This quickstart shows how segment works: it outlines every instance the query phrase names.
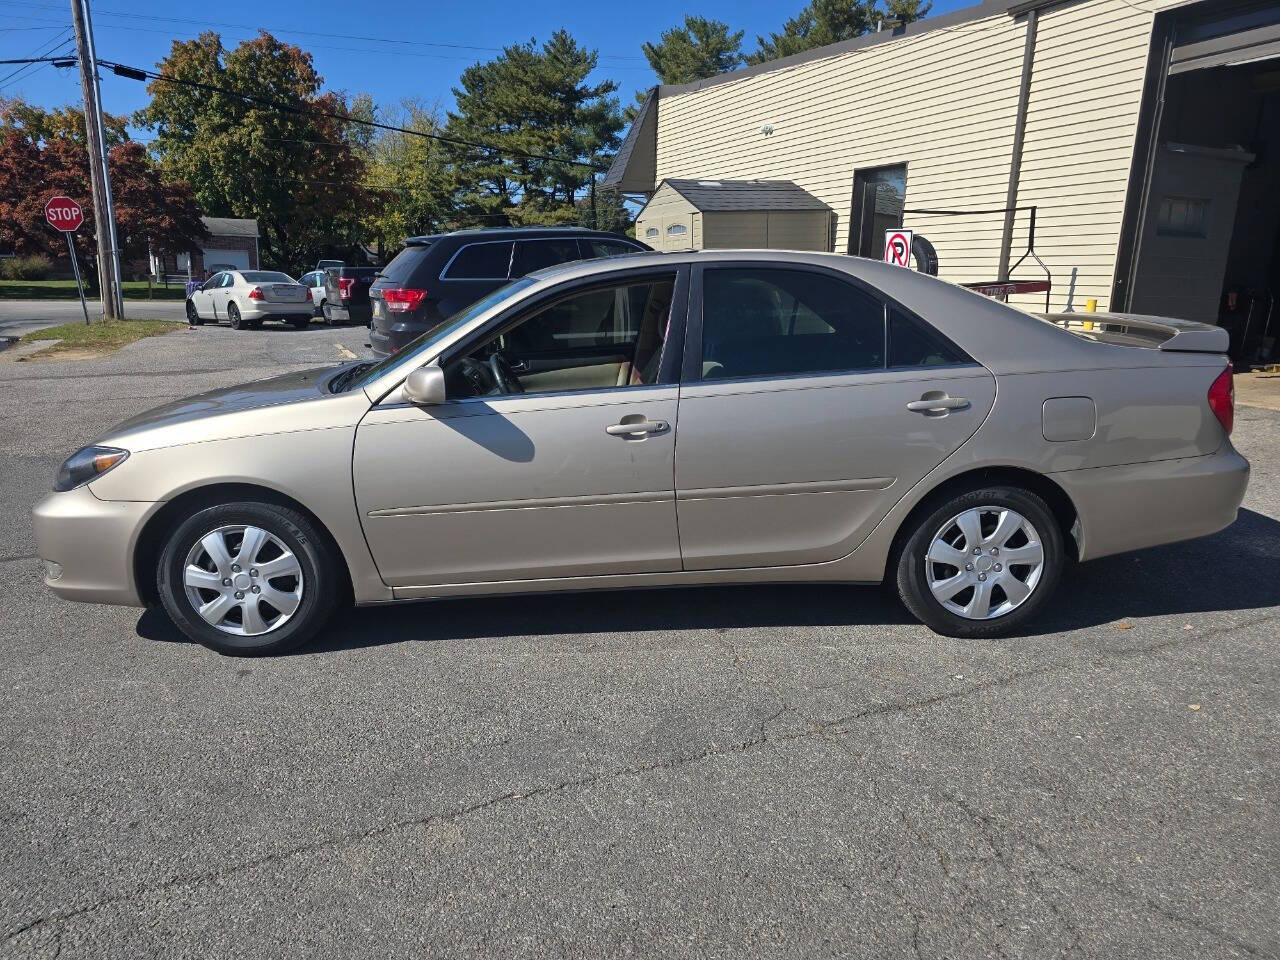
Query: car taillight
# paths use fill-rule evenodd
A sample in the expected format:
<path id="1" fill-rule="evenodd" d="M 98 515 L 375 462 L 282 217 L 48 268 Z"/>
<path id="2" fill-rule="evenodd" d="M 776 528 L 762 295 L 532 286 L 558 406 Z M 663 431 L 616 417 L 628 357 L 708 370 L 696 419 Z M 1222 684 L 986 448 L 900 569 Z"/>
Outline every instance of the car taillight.
<path id="1" fill-rule="evenodd" d="M 309 302 L 313 300 L 313 290 L 309 286 L 306 290 L 306 298 Z"/>
<path id="2" fill-rule="evenodd" d="M 340 298 L 345 299 L 350 298 L 352 288 L 354 284 L 354 278 L 338 278 Z"/>
<path id="3" fill-rule="evenodd" d="M 380 291 L 389 312 L 410 312 L 416 309 L 428 293 L 423 289 L 397 288 L 391 288 Z"/>
<path id="4" fill-rule="evenodd" d="M 248 298 L 254 300 L 264 300 L 265 297 L 261 288 L 255 286 L 248 294 Z"/>
<path id="5" fill-rule="evenodd" d="M 1230 363 L 1214 381 L 1208 390 L 1208 404 L 1228 434 L 1232 432 L 1234 419 L 1234 398 L 1233 365 Z"/>

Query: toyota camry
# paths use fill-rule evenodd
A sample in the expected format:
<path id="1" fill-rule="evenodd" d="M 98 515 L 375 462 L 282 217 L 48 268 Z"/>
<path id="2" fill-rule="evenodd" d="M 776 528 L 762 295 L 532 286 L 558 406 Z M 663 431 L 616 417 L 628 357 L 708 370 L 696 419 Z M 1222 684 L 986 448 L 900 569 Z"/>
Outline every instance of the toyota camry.
<path id="1" fill-rule="evenodd" d="M 1250 468 L 1230 444 L 1234 399 L 1225 330 L 1202 324 L 1116 314 L 1036 316 L 910 270 L 844 256 L 773 251 L 718 251 L 624 256 L 537 272 L 494 291 L 383 361 L 293 373 L 172 403 L 125 422 L 70 457 L 34 516 L 48 587 L 68 600 L 161 606 L 186 635 L 226 654 L 265 654 L 300 645 L 323 629 L 340 605 L 548 591 L 791 581 L 891 585 L 910 612 L 936 632 L 975 639 L 1016 633 L 1046 607 L 1066 564 L 1209 534 L 1234 521 Z M 850 616 L 856 618 L 859 591 L 849 589 Z"/>

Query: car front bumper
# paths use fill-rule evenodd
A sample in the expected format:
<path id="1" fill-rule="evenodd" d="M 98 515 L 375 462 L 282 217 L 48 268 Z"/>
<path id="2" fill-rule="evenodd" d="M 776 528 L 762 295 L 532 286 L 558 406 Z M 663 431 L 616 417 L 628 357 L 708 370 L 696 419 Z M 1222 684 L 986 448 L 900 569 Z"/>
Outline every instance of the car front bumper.
<path id="1" fill-rule="evenodd" d="M 161 503 L 129 501 L 103 501 L 83 486 L 69 491 L 52 493 L 35 506 L 33 513 L 33 528 L 47 586 L 60 597 L 71 600 L 133 606 L 144 606 L 134 575 L 133 562 L 135 546 L 145 522 Z"/>
<path id="2" fill-rule="evenodd" d="M 1055 473 L 1049 475 L 1062 486 L 1076 507 L 1080 527 L 1079 558 L 1085 560 L 1213 534 L 1234 523 L 1248 484 L 1250 465 L 1227 441 L 1213 455 Z"/>

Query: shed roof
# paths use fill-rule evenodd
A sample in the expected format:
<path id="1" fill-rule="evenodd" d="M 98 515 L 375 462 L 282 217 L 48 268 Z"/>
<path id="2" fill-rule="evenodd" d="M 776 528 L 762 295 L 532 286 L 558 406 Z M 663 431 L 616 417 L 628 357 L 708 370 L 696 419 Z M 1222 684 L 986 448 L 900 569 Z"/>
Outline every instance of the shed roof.
<path id="1" fill-rule="evenodd" d="M 210 234 L 214 236 L 231 236 L 253 238 L 259 237 L 258 223 L 257 219 L 249 219 L 201 216 L 202 222 Z"/>
<path id="2" fill-rule="evenodd" d="M 810 210 L 829 211 L 829 206 L 791 181 L 781 180 L 715 180 L 669 179 L 658 186 L 668 185 L 700 211 Z"/>

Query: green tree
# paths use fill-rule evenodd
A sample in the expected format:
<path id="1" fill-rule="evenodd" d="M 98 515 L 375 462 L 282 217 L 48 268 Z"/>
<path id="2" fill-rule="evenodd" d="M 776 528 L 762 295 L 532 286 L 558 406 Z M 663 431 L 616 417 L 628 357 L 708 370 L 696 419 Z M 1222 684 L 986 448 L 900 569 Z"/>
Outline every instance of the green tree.
<path id="1" fill-rule="evenodd" d="M 386 259 L 406 237 L 432 233 L 446 228 L 452 223 L 453 211 L 445 147 L 436 140 L 395 131 L 382 131 L 369 143 L 367 185 L 369 200 L 362 222 L 367 243 L 375 245 L 382 259 Z M 407 99 L 397 111 L 380 116 L 382 122 L 427 134 L 439 133 L 441 124 L 438 107 Z"/>
<path id="2" fill-rule="evenodd" d="M 539 48 L 532 42 L 507 47 L 497 58 L 465 69 L 454 92 L 456 109 L 449 113 L 444 133 L 453 138 L 488 145 L 492 148 L 452 144 L 449 148 L 449 168 L 461 219 L 469 223 L 573 223 L 578 219 L 575 203 L 616 149 L 622 124 L 613 80 L 590 84 L 587 79 L 597 64 L 597 53 L 580 46 L 565 30 L 559 30 Z"/>
<path id="3" fill-rule="evenodd" d="M 261 254 L 266 264 L 290 271 L 309 265 L 321 254 L 358 255 L 365 161 L 353 124 L 322 115 L 321 111 L 349 116 L 344 98 L 322 91 L 322 82 L 309 54 L 264 32 L 227 52 L 216 33 L 207 32 L 190 41 L 175 41 L 157 71 L 182 82 L 153 81 L 148 87 L 152 102 L 134 116 L 135 122 L 154 131 L 153 149 L 165 172 L 190 182 L 206 215 L 257 218 L 261 235 Z"/>
<path id="4" fill-rule="evenodd" d="M 925 17 L 931 8 L 930 0 L 887 0 L 886 9 L 881 9 L 879 0 L 811 0 L 798 14 L 785 22 L 781 32 L 774 32 L 769 37 L 757 36 L 758 50 L 745 58 L 750 64 L 758 64 L 793 55 L 814 48 L 858 37 L 875 29 L 878 22 L 890 26 L 900 21 L 908 22 Z"/>
<path id="5" fill-rule="evenodd" d="M 662 33 L 657 43 L 642 43 L 642 51 L 661 84 L 681 84 L 711 77 L 734 69 L 744 62 L 741 46 L 744 30 L 731 33 L 727 23 L 694 15 L 686 15 L 682 26 L 674 26 Z M 634 105 L 627 108 L 625 120 L 631 122 L 649 93 L 647 89 L 636 92 Z"/>

